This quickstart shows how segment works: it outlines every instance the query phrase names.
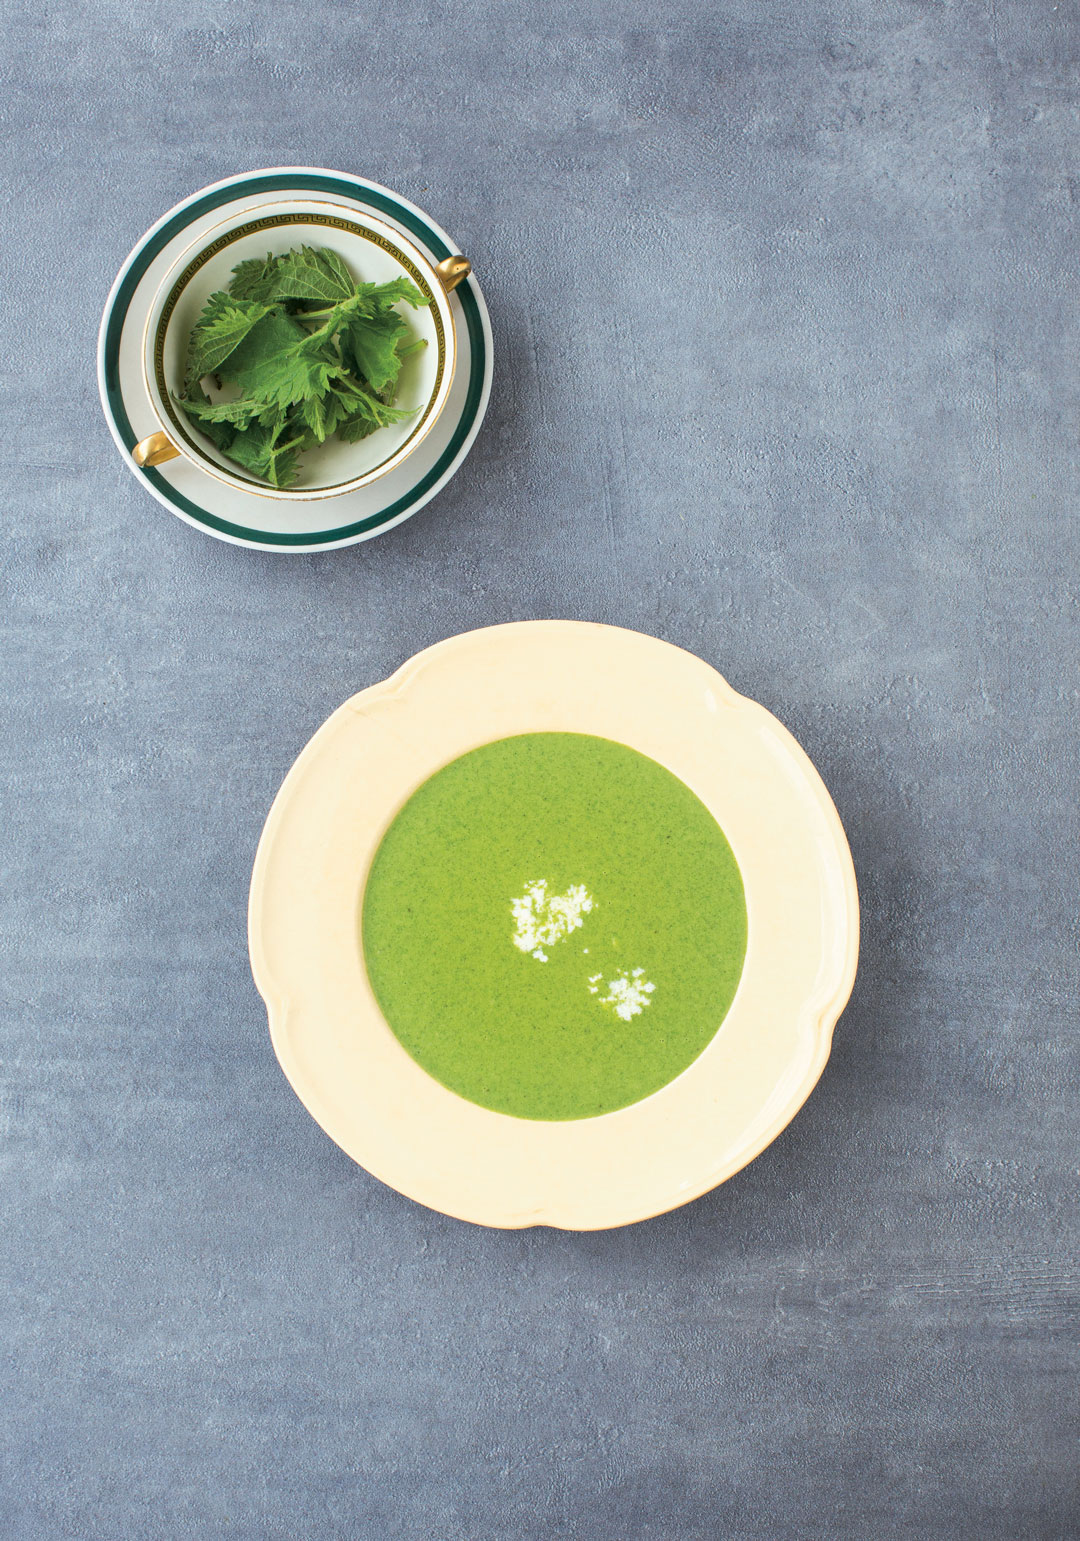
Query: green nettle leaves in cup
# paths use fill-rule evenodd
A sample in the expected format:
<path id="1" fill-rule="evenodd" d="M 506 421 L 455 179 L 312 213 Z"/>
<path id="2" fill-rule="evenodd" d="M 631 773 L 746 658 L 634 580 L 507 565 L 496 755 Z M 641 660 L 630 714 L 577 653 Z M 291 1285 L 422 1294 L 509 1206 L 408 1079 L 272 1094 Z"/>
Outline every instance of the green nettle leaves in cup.
<path id="1" fill-rule="evenodd" d="M 183 393 L 175 399 L 192 422 L 234 463 L 278 487 L 287 487 L 299 476 L 301 455 L 333 435 L 350 444 L 411 414 L 393 406 L 403 359 L 427 343 L 414 335 L 395 306 L 402 301 L 415 308 L 430 301 L 404 276 L 383 284 L 357 283 L 334 251 L 305 247 L 280 255 L 242 261 L 235 269 L 227 291 L 212 293 L 191 334 Z M 215 388 L 212 396 L 203 387 L 209 378 Z"/>

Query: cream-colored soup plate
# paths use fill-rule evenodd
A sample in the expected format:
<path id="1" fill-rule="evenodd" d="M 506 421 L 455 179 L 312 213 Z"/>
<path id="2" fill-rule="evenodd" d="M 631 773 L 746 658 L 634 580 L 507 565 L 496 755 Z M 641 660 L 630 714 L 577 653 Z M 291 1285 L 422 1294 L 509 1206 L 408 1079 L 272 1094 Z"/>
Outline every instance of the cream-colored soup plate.
<path id="1" fill-rule="evenodd" d="M 811 1092 L 828 1058 L 833 1028 L 853 986 L 858 952 L 858 902 L 850 851 L 830 795 L 802 749 L 767 709 L 736 693 L 712 667 L 678 648 L 638 633 L 588 623 L 544 621 L 494 627 L 451 638 L 414 657 L 387 681 L 354 695 L 317 731 L 287 775 L 266 822 L 252 876 L 249 933 L 253 975 L 266 1003 L 274 1049 L 295 1091 L 324 1130 L 358 1163 L 403 1194 L 449 1215 L 490 1226 L 612 1227 L 664 1212 L 705 1193 L 743 1167 L 785 1127 Z M 470 749 L 509 735 L 546 731 L 586 733 L 616 740 L 658 761 L 683 780 L 713 813 L 731 844 L 745 883 L 748 927 L 746 957 L 735 999 L 715 1036 L 689 1068 L 654 1094 L 608 1115 L 558 1122 L 514 1118 L 468 1102 L 431 1078 L 407 1053 L 384 1021 L 367 978 L 360 938 L 360 915 L 367 872 L 387 826 L 406 800 L 431 774 Z"/>

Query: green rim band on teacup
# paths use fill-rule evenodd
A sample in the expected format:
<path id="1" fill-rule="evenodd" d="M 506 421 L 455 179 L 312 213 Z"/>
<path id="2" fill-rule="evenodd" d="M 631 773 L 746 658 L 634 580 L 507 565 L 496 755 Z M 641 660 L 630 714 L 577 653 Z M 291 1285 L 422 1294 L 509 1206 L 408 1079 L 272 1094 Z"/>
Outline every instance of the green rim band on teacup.
<path id="1" fill-rule="evenodd" d="M 129 452 L 138 441 L 127 415 L 120 388 L 119 367 L 120 342 L 127 311 L 135 291 L 152 262 L 171 241 L 197 218 L 251 193 L 302 191 L 336 194 L 366 205 L 400 223 L 438 262 L 453 252 L 421 218 L 384 194 L 347 178 L 299 173 L 280 173 L 229 182 L 182 208 L 138 252 L 116 293 L 104 336 L 103 359 L 106 394 L 117 430 Z M 405 495 L 376 513 L 349 524 L 324 531 L 287 533 L 250 528 L 219 518 L 175 489 L 156 469 L 144 468 L 141 473 L 169 502 L 199 523 L 238 539 L 264 546 L 307 546 L 344 541 L 394 520 L 437 484 L 456 459 L 474 424 L 483 391 L 487 348 L 479 309 L 468 278 L 456 290 L 468 333 L 471 364 L 469 387 L 457 429 L 437 462 Z"/>

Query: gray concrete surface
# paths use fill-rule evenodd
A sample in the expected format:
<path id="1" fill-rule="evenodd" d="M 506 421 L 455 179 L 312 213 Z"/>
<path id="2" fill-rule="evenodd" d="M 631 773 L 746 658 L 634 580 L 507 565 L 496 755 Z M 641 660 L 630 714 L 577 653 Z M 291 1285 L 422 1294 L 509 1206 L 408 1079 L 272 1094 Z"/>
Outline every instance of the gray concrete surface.
<path id="1" fill-rule="evenodd" d="M 1077 1484 L 1077 438 L 1077 204 L 1080 185 L 1080 11 L 1044 0 L 689 0 L 678 6 L 472 1 L 36 5 L 13 0 L 0 20 L 6 181 L 2 279 L 3 525 L 3 1170 L 0 1532 L 5 1538 L 698 1541 L 1012 1541 L 1080 1536 Z M 491 1234 L 424 1212 L 356 1170 L 307 1117 L 276 1067 L 245 960 L 244 907 L 252 854 L 271 797 L 298 748 L 332 707 L 430 641 L 485 622 L 549 615 L 595 618 L 657 633 L 701 654 L 790 725 L 820 765 L 851 835 L 865 906 L 863 969 L 823 1081 L 791 1128 L 739 1178 L 683 1212 L 611 1235 Z M 140 233 L 171 203 L 223 174 L 286 161 L 370 174 L 426 205 L 472 255 L 492 309 L 500 370 L 492 411 L 466 469 L 421 516 L 372 545 L 309 559 L 247 553 L 195 533 L 152 502 L 121 464 L 97 408 L 94 332 L 113 272 Z"/>

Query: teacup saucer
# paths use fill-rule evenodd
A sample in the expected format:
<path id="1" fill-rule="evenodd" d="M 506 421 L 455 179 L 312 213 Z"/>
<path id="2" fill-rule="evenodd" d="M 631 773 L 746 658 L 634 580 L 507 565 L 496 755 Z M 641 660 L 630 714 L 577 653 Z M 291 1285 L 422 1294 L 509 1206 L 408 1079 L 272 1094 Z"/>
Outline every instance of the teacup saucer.
<path id="1" fill-rule="evenodd" d="M 491 331 L 484 299 L 474 275 L 462 282 L 452 294 L 460 353 L 450 395 L 435 427 L 409 457 L 380 480 L 327 502 L 282 504 L 231 488 L 183 458 L 152 468 L 137 468 L 129 453 L 137 442 L 158 428 L 143 379 L 142 346 L 147 315 L 158 285 L 179 253 L 228 214 L 318 192 L 376 215 L 411 238 L 436 263 L 457 251 L 444 232 L 410 201 L 364 179 L 311 168 L 280 168 L 229 178 L 200 191 L 171 210 L 140 241 L 117 276 L 103 314 L 98 349 L 99 390 L 107 422 L 127 465 L 154 496 L 177 516 L 220 539 L 251 548 L 292 552 L 310 552 L 362 542 L 404 521 L 431 499 L 457 470 L 478 434 L 490 394 L 492 371 Z"/>

